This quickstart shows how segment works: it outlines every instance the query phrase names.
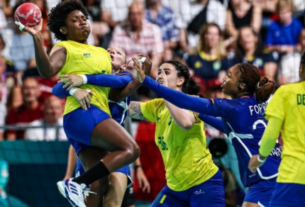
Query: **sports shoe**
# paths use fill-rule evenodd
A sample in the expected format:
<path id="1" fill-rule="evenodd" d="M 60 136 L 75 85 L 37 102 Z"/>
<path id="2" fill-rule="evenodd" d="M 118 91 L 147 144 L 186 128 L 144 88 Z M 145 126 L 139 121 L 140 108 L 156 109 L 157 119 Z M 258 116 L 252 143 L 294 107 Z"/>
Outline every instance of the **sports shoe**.
<path id="1" fill-rule="evenodd" d="M 81 184 L 81 185 L 77 183 L 72 181 L 72 178 L 62 181 L 57 182 L 57 186 L 60 192 L 70 203 L 73 207 L 86 207 L 84 200 L 83 192 L 86 187 L 86 185 L 85 184 Z"/>

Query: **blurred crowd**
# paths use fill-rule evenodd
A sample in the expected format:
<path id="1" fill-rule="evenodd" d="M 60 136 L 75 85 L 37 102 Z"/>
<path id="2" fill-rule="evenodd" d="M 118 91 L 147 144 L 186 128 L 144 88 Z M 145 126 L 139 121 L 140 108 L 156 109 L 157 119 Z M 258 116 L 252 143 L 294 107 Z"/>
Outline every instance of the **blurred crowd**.
<path id="1" fill-rule="evenodd" d="M 106 48 L 110 46 L 120 46 L 125 52 L 128 60 L 139 54 L 146 54 L 152 59 L 153 67 L 150 75 L 156 78 L 158 66 L 164 61 L 175 59 L 187 65 L 193 77 L 201 87 L 201 93 L 206 97 L 223 97 L 220 86 L 223 78 L 229 68 L 237 63 L 249 63 L 257 66 L 264 75 L 275 82 L 277 87 L 281 85 L 298 81 L 298 72 L 301 53 L 305 51 L 305 0 L 135 0 L 82 0 L 90 15 L 89 20 L 92 26 L 92 32 L 89 39 L 89 44 Z M 6 139 L 10 140 L 23 139 L 37 141 L 66 140 L 65 134 L 61 127 L 64 100 L 51 95 L 52 88 L 57 82 L 58 76 L 47 79 L 41 78 L 36 68 L 34 45 L 32 38 L 28 33 L 20 31 L 14 23 L 14 12 L 23 1 L 17 0 L 0 0 L 0 140 Z M 61 0 L 26 0 L 37 5 L 42 12 L 43 22 L 42 32 L 46 51 L 50 51 L 52 47 L 57 41 L 47 28 L 48 12 Z M 146 122 L 139 122 L 133 129 L 135 138 L 141 133 L 139 144 L 145 143 L 146 137 L 153 137 L 154 125 Z M 148 100 L 156 96 L 143 86 L 134 96 L 134 100 Z M 207 137 L 222 137 L 223 135 L 216 130 L 206 127 Z M 3 127 L 7 125 L 29 126 L 33 127 L 25 130 L 17 130 Z M 162 186 L 164 181 L 162 177 Z"/>

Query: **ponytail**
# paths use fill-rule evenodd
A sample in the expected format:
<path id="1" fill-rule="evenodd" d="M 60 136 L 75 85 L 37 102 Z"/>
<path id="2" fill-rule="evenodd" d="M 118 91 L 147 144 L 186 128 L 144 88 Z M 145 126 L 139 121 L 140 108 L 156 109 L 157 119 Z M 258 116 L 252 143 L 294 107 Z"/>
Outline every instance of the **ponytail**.
<path id="1" fill-rule="evenodd" d="M 199 95 L 200 92 L 200 88 L 198 84 L 197 84 L 193 78 L 189 78 L 187 82 L 182 89 L 183 92 L 190 95 Z"/>
<path id="2" fill-rule="evenodd" d="M 261 77 L 259 82 L 258 82 L 255 94 L 256 94 L 256 98 L 258 102 L 265 102 L 269 99 L 270 95 L 274 92 L 275 88 L 275 85 L 273 81 L 271 81 L 266 77 Z"/>

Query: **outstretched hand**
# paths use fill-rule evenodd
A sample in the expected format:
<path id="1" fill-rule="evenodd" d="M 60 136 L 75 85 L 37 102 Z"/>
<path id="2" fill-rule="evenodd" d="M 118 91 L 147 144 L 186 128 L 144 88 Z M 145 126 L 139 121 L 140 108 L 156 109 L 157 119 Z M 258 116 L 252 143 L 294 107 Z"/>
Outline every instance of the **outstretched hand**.
<path id="1" fill-rule="evenodd" d="M 139 54 L 139 55 L 142 59 L 144 56 L 145 60 L 142 64 L 143 72 L 144 70 L 145 75 L 150 76 L 152 67 L 152 62 L 150 58 L 146 55 L 144 54 Z"/>
<path id="2" fill-rule="evenodd" d="M 143 82 L 145 78 L 145 74 L 142 67 L 143 67 L 143 65 L 141 66 L 138 60 L 138 59 L 133 57 L 133 59 L 132 57 L 134 67 L 137 71 L 137 75 L 140 82 L 140 83 L 144 83 Z"/>
<path id="3" fill-rule="evenodd" d="M 67 90 L 69 90 L 73 88 L 74 87 L 76 87 L 82 85 L 84 81 L 82 77 L 78 75 L 61 75 L 59 76 L 60 80 L 57 82 L 61 82 L 64 83 L 64 84 L 63 88 L 67 88 Z"/>
<path id="4" fill-rule="evenodd" d="M 40 33 L 42 29 L 43 20 L 42 18 L 40 22 L 37 26 L 33 27 L 28 27 L 22 24 L 21 22 L 15 21 L 15 23 L 19 28 L 20 30 L 28 33 L 33 36 L 34 36 Z"/>

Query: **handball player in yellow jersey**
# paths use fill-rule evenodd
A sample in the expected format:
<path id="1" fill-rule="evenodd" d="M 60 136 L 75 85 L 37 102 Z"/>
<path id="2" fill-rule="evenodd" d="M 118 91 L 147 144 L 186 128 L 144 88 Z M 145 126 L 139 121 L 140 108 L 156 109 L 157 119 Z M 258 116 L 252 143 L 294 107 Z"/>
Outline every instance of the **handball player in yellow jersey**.
<path id="1" fill-rule="evenodd" d="M 80 103 L 72 96 L 67 98 L 64 115 L 64 129 L 70 142 L 78 155 L 86 171 L 84 174 L 76 178 L 58 182 L 57 184 L 60 191 L 68 200 L 72 206 L 85 207 L 84 198 L 84 190 L 86 186 L 96 181 L 106 177 L 112 172 L 135 161 L 139 155 L 140 151 L 138 146 L 126 130 L 110 117 L 110 113 L 108 103 L 108 98 L 109 88 L 86 84 L 79 87 L 91 90 L 94 94 L 90 100 L 91 106 L 88 110 L 83 110 Z M 106 50 L 87 44 L 87 39 L 91 31 L 90 25 L 88 21 L 88 13 L 82 3 L 77 0 L 65 0 L 58 4 L 50 12 L 48 22 L 49 29 L 54 33 L 56 38 L 61 41 L 52 48 L 50 55 L 47 54 L 44 48 L 42 36 L 40 32 L 42 22 L 35 28 L 24 27 L 20 22 L 16 22 L 20 29 L 31 34 L 34 40 L 36 61 L 38 70 L 41 76 L 48 78 L 53 76 L 58 73 L 61 75 L 66 74 L 75 74 L 79 75 L 90 74 L 111 74 L 111 60 L 109 55 Z M 83 149 L 83 145 L 88 147 Z"/>
<path id="2" fill-rule="evenodd" d="M 214 164 L 210 153 L 206 146 L 206 140 L 203 122 L 191 111 L 179 108 L 163 99 L 155 99 L 145 103 L 135 102 L 131 102 L 129 106 L 129 114 L 132 118 L 148 120 L 156 123 L 155 141 L 161 152 L 165 167 L 167 184 L 161 191 L 153 203 L 152 207 L 225 207 L 224 188 L 221 174 L 218 168 Z M 186 66 L 177 61 L 166 61 L 159 67 L 157 81 L 162 84 L 176 90 L 195 95 L 199 94 L 199 88 L 190 75 Z M 134 64 L 140 67 L 137 60 L 133 58 Z"/>
<path id="3" fill-rule="evenodd" d="M 279 174 L 277 179 L 277 183 L 272 194 L 268 207 L 305 207 L 305 53 L 302 54 L 299 73 L 301 81 L 297 83 L 294 83 L 282 86 L 277 90 L 267 107 L 265 116 L 269 121 L 263 136 L 260 148 L 259 155 L 253 156 L 249 163 L 249 169 L 253 172 L 264 163 L 274 146 L 280 132 L 282 133 L 283 141 L 283 147 L 282 160 L 279 169 Z"/>

